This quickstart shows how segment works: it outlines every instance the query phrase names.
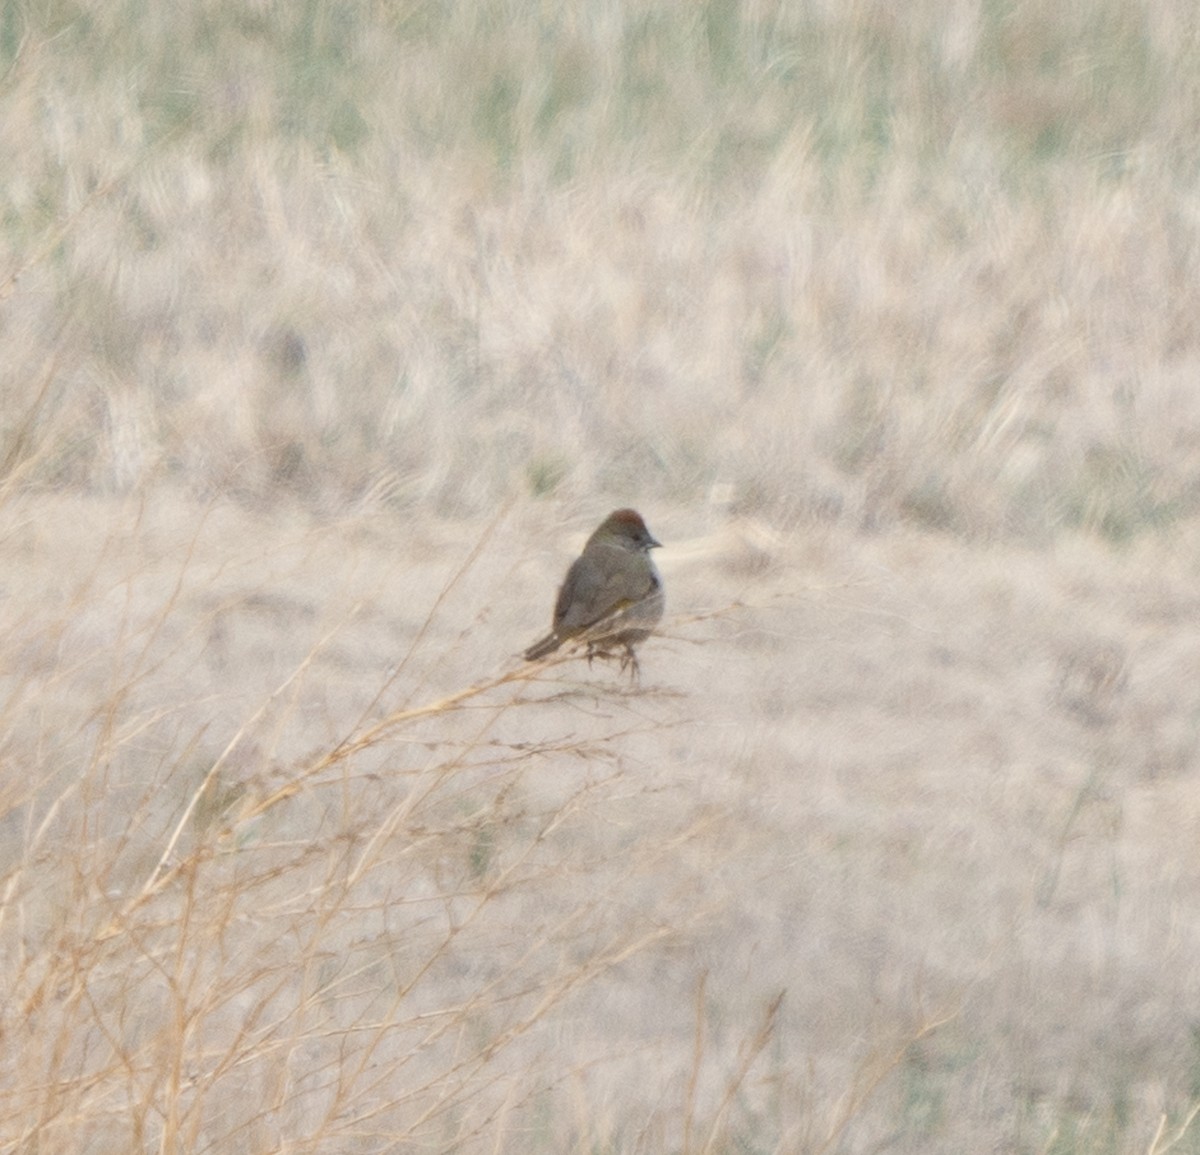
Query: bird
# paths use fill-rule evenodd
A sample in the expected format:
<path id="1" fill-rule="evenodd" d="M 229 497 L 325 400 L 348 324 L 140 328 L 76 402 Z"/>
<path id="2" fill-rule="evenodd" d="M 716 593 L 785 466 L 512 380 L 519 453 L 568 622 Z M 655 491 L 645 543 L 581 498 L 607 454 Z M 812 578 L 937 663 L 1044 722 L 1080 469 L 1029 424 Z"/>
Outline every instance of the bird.
<path id="1" fill-rule="evenodd" d="M 630 508 L 613 511 L 590 536 L 580 556 L 572 563 L 560 588 L 555 605 L 552 631 L 524 651 L 526 661 L 537 661 L 557 651 L 565 642 L 575 639 L 587 642 L 589 663 L 593 657 L 611 657 L 620 649 L 621 669 L 630 668 L 635 679 L 639 671 L 635 647 L 646 639 L 662 617 L 665 603 L 662 579 L 649 553 L 661 545 L 648 530 L 641 514 Z"/>

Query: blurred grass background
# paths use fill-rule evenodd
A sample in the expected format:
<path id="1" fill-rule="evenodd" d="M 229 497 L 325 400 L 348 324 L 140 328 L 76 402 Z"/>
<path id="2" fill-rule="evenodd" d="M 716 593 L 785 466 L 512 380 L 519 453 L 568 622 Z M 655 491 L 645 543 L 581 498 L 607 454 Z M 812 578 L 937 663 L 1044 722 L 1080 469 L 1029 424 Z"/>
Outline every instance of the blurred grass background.
<path id="1" fill-rule="evenodd" d="M 1192 1153 L 1200 1087 L 1200 922 L 1196 553 L 1200 428 L 1200 19 L 1183 0 L 617 3 L 7 1 L 0 8 L 0 982 L 0 1146 L 24 1152 L 237 1151 L 790 1152 Z M 639 505 L 662 540 L 670 612 L 637 690 L 578 663 L 534 674 L 507 661 L 542 628 L 573 543 L 616 503 Z"/>
<path id="2" fill-rule="evenodd" d="M 917 3 L 416 3 L 92 4 L 8 2 L 0 20 L 0 146 L 9 160 L 0 194 L 2 323 L 0 461 L 14 483 L 123 491 L 166 479 L 193 491 L 294 497 L 329 509 L 364 500 L 479 513 L 507 494 L 647 494 L 696 503 L 713 496 L 781 523 L 832 518 L 860 528 L 907 522 L 953 533 L 1042 538 L 1065 525 L 1123 540 L 1193 513 L 1196 503 L 1200 46 L 1188 4 Z"/>

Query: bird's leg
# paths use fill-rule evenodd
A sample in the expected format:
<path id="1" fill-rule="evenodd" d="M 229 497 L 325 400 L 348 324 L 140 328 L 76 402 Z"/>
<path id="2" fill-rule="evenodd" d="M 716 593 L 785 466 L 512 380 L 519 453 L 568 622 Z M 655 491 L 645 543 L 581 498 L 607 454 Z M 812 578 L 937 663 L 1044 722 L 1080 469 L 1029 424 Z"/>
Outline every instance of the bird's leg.
<path id="1" fill-rule="evenodd" d="M 640 666 L 634 648 L 631 644 L 625 643 L 625 651 L 620 660 L 620 672 L 624 673 L 627 668 L 630 672 L 631 680 L 634 684 L 640 684 Z"/>

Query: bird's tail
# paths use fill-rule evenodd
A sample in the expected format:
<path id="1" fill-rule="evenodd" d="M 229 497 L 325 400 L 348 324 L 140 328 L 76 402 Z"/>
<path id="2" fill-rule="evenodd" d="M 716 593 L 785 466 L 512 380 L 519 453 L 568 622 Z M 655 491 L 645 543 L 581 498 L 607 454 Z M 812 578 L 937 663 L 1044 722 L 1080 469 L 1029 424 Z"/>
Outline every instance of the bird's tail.
<path id="1" fill-rule="evenodd" d="M 558 649 L 562 640 L 555 634 L 551 633 L 533 644 L 523 653 L 526 661 L 536 661 L 548 655 Z"/>

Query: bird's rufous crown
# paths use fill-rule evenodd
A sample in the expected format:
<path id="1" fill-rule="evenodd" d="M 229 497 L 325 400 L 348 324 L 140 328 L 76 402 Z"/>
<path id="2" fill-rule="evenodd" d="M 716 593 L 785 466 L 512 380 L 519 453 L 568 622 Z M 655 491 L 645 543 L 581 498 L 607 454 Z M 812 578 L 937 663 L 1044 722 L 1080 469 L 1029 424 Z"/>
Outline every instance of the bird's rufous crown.
<path id="1" fill-rule="evenodd" d="M 631 529 L 644 530 L 645 524 L 641 515 L 631 508 L 623 508 L 615 511 L 606 519 L 608 523 L 627 527 Z"/>

